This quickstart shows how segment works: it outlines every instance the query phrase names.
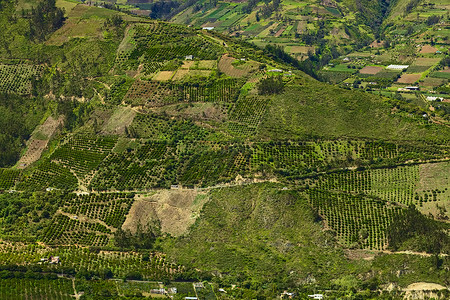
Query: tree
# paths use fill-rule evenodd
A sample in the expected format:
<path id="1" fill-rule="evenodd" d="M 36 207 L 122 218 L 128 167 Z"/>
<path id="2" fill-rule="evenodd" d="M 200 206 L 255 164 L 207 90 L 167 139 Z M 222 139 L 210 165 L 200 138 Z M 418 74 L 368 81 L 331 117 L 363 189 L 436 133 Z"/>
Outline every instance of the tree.
<path id="1" fill-rule="evenodd" d="M 30 21 L 30 34 L 31 38 L 39 41 L 43 41 L 48 35 L 63 25 L 64 17 L 64 9 L 58 8 L 56 7 L 55 2 L 57 0 L 44 0 L 39 3 L 35 9 L 33 6 Z"/>
<path id="2" fill-rule="evenodd" d="M 281 93 L 284 89 L 284 84 L 281 76 L 278 76 L 274 77 L 270 77 L 263 79 L 259 82 L 258 89 L 258 93 L 261 95 L 277 94 Z"/>

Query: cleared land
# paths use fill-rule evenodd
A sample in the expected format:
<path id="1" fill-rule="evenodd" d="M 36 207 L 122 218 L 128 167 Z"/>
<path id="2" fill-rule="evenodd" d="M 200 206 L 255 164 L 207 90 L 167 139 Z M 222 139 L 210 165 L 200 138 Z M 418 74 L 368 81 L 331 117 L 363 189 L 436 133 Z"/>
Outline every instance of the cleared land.
<path id="1" fill-rule="evenodd" d="M 19 169 L 23 169 L 35 162 L 40 158 L 42 153 L 47 146 L 47 144 L 58 128 L 62 126 L 64 118 L 64 116 L 61 116 L 57 119 L 55 119 L 51 116 L 49 116 L 44 123 L 36 128 L 28 142 L 27 152 L 21 157 L 17 164 Z"/>
<path id="2" fill-rule="evenodd" d="M 422 74 L 403 74 L 397 81 L 398 83 L 402 83 L 409 84 L 417 82 L 420 79 L 421 75 Z"/>
<path id="3" fill-rule="evenodd" d="M 438 50 L 434 47 L 429 45 L 425 45 L 421 48 L 420 53 L 424 54 L 433 53 L 434 53 Z"/>
<path id="4" fill-rule="evenodd" d="M 362 74 L 372 74 L 372 75 L 376 74 L 385 68 L 381 67 L 371 66 L 367 66 L 365 67 L 359 71 Z"/>
<path id="5" fill-rule="evenodd" d="M 138 224 L 144 228 L 153 222 L 160 222 L 162 232 L 168 233 L 174 236 L 178 236 L 184 234 L 195 221 L 198 216 L 201 209 L 208 199 L 207 194 L 191 190 L 165 190 L 148 197 L 137 198 L 133 204 L 122 227 L 124 229 L 128 229 L 135 233 Z"/>

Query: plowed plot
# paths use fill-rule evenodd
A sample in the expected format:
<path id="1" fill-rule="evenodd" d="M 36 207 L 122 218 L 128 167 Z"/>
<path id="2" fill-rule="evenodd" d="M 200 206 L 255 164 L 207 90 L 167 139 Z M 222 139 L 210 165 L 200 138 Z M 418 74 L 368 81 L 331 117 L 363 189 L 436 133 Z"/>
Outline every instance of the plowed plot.
<path id="1" fill-rule="evenodd" d="M 421 48 L 420 53 L 425 54 L 430 53 L 434 53 L 438 50 L 434 47 L 429 45 L 425 45 Z"/>
<path id="2" fill-rule="evenodd" d="M 381 67 L 371 66 L 367 66 L 360 70 L 361 75 L 362 74 L 369 74 L 373 75 L 376 74 L 382 70 L 384 69 Z"/>
<path id="3" fill-rule="evenodd" d="M 414 83 L 420 79 L 421 75 L 422 74 L 403 74 L 398 80 L 397 82 L 399 83 L 403 83 L 408 84 Z"/>

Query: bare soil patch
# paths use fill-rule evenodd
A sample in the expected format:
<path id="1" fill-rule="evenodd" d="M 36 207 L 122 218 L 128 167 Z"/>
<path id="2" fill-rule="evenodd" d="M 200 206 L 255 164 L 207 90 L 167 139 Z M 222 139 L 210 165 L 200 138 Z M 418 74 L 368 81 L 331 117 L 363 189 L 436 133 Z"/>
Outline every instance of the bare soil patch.
<path id="1" fill-rule="evenodd" d="M 27 143 L 27 148 L 26 152 L 19 160 L 17 164 L 19 169 L 23 169 L 36 161 L 40 158 L 42 153 L 45 149 L 49 141 L 57 130 L 59 128 L 63 126 L 64 116 L 61 116 L 57 119 L 55 119 L 50 115 L 43 124 L 38 126 L 34 131 L 31 137 Z"/>
<path id="2" fill-rule="evenodd" d="M 447 288 L 439 284 L 434 283 L 420 282 L 416 282 L 418 283 L 413 283 L 409 285 L 403 290 L 408 291 L 423 291 L 440 290 L 445 289 Z"/>
<path id="3" fill-rule="evenodd" d="M 369 251 L 360 249 L 350 250 L 352 249 L 346 249 L 345 252 L 346 257 L 351 260 L 358 260 L 358 261 L 362 259 L 367 260 L 373 260 L 375 256 L 375 254 Z"/>
<path id="4" fill-rule="evenodd" d="M 397 81 L 398 83 L 402 83 L 409 84 L 417 82 L 420 79 L 421 75 L 422 74 L 403 74 Z"/>
<path id="5" fill-rule="evenodd" d="M 376 40 L 374 41 L 370 44 L 370 47 L 375 48 L 379 48 L 384 46 L 384 41 L 377 42 L 379 41 Z"/>
<path id="6" fill-rule="evenodd" d="M 174 236 L 179 236 L 187 232 L 189 228 L 195 221 L 198 216 L 201 209 L 208 199 L 207 194 L 193 190 L 181 190 L 165 190 L 148 197 L 144 197 L 136 199 L 132 206 L 122 227 L 124 229 L 128 229 L 135 233 L 138 224 L 145 226 L 155 221 L 159 221 L 162 232 L 170 234 Z"/>
<path id="7" fill-rule="evenodd" d="M 274 37 L 280 37 L 281 35 L 285 30 L 284 26 L 283 28 L 279 29 L 275 34 Z"/>
<path id="8" fill-rule="evenodd" d="M 372 74 L 372 75 L 376 74 L 382 70 L 383 70 L 383 67 L 369 66 L 367 66 L 363 68 L 359 71 L 362 74 Z"/>
<path id="9" fill-rule="evenodd" d="M 434 47 L 429 45 L 425 45 L 421 48 L 420 53 L 424 54 L 433 53 L 434 53 L 438 50 Z"/>

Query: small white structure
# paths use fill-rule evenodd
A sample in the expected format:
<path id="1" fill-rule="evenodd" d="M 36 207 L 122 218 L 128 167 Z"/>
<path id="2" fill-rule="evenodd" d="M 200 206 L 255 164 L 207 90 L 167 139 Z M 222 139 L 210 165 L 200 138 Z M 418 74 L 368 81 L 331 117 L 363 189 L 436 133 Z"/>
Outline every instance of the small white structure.
<path id="1" fill-rule="evenodd" d="M 314 295 L 309 295 L 307 296 L 313 299 L 319 299 L 319 300 L 323 299 L 323 294 L 312 294 Z"/>
<path id="2" fill-rule="evenodd" d="M 204 27 L 201 29 L 206 30 L 212 30 L 216 27 Z"/>
<path id="3" fill-rule="evenodd" d="M 426 99 L 428 101 L 442 101 L 443 99 L 442 97 L 432 96 L 427 96 Z"/>
<path id="4" fill-rule="evenodd" d="M 410 66 L 408 65 L 389 65 L 385 68 L 391 70 L 403 70 L 408 68 Z"/>
<path id="5" fill-rule="evenodd" d="M 270 69 L 272 70 L 268 70 L 268 72 L 272 72 L 281 73 L 284 71 L 280 69 Z"/>
<path id="6" fill-rule="evenodd" d="M 49 260 L 49 264 L 58 264 L 60 263 L 60 259 L 59 256 L 50 256 Z"/>
<path id="7" fill-rule="evenodd" d="M 290 299 L 294 297 L 295 295 L 295 293 L 291 292 L 284 291 L 281 295 L 281 298 L 286 298 L 286 297 Z"/>
<path id="8" fill-rule="evenodd" d="M 177 294 L 177 288 L 176 287 L 172 287 L 168 289 L 168 293 L 171 294 Z"/>
<path id="9" fill-rule="evenodd" d="M 193 59 L 193 55 L 187 55 L 186 57 L 185 55 L 185 60 L 192 60 Z"/>
<path id="10" fill-rule="evenodd" d="M 218 291 L 222 293 L 226 293 L 226 292 L 223 288 L 219 288 Z"/>

